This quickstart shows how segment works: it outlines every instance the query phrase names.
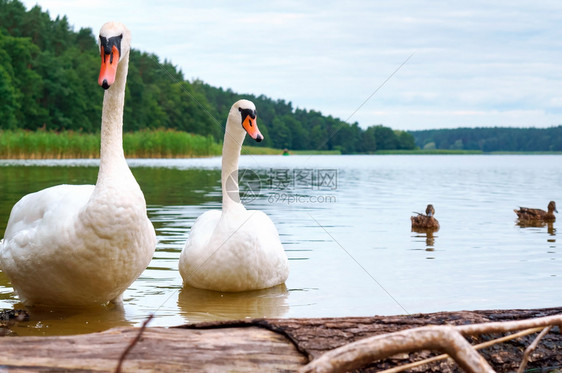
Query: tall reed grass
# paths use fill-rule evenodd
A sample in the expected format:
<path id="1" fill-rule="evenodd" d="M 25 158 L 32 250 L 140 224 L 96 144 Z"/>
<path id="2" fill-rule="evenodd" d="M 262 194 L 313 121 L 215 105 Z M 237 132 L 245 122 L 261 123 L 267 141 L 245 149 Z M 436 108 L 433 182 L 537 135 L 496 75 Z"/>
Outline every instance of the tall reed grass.
<path id="1" fill-rule="evenodd" d="M 157 130 L 145 131 L 147 130 L 124 134 L 123 143 L 125 153 L 128 157 L 141 158 L 174 158 L 197 157 L 220 155 L 222 151 L 222 146 L 214 141 L 211 136 L 204 137 L 204 136 L 171 130 Z"/>
<path id="2" fill-rule="evenodd" d="M 100 142 L 99 135 L 91 134 L 85 134 L 69 131 L 60 133 L 43 131 L 34 132 L 18 130 L 16 131 L 0 131 L 0 158 L 15 159 L 52 159 L 75 158 L 94 158 L 99 157 L 99 152 Z"/>
<path id="3" fill-rule="evenodd" d="M 59 159 L 82 158 L 99 158 L 100 139 L 99 134 L 87 134 L 70 131 L 57 132 L 41 131 L 34 132 L 30 131 L 18 130 L 14 131 L 0 131 L 0 158 L 7 159 Z M 152 130 L 124 134 L 123 141 L 124 150 L 127 157 L 132 158 L 175 158 L 212 156 L 221 154 L 221 145 L 215 142 L 212 137 L 208 137 L 170 130 Z"/>

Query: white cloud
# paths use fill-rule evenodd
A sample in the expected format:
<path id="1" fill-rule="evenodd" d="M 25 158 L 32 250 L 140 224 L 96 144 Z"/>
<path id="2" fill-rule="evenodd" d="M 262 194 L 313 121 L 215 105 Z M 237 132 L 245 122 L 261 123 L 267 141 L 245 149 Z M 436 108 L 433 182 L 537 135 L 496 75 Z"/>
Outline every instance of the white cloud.
<path id="1" fill-rule="evenodd" d="M 414 51 L 414 56 L 350 119 L 364 126 L 380 123 L 401 129 L 495 125 L 523 125 L 548 126 L 562 123 L 559 94 L 562 80 L 562 3 L 551 1 L 532 3 L 524 1 L 419 2 L 413 1 L 375 2 L 366 0 L 291 2 L 286 1 L 233 3 L 226 1 L 211 2 L 173 1 L 160 2 L 39 0 L 39 5 L 53 15 L 66 14 L 71 24 L 96 30 L 108 19 L 118 19 L 132 30 L 134 46 L 172 61 L 189 78 L 200 78 L 208 83 L 242 92 L 260 94 L 292 101 L 295 107 L 313 109 L 344 119 L 348 118 L 367 97 Z M 29 7 L 35 2 L 23 1 Z"/>

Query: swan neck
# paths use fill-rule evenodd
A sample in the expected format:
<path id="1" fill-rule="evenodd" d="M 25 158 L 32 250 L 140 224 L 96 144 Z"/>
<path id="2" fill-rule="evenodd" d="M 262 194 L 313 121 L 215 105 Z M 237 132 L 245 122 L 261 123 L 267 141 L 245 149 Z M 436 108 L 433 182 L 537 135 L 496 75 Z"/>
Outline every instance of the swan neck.
<path id="1" fill-rule="evenodd" d="M 239 208 L 244 208 L 240 199 L 238 177 L 238 167 L 240 154 L 245 133 L 236 133 L 236 131 L 229 131 L 229 124 L 228 122 L 223 143 L 222 158 L 222 170 L 221 174 L 222 194 L 223 198 L 222 203 L 222 207 L 223 211 Z"/>
<path id="2" fill-rule="evenodd" d="M 111 87 L 104 91 L 101 131 L 100 158 L 100 168 L 98 178 L 98 182 L 109 174 L 115 174 L 124 172 L 124 169 L 129 170 L 125 158 L 123 148 L 123 113 L 125 97 L 125 88 L 128 69 L 129 53 L 119 62 L 115 81 Z"/>

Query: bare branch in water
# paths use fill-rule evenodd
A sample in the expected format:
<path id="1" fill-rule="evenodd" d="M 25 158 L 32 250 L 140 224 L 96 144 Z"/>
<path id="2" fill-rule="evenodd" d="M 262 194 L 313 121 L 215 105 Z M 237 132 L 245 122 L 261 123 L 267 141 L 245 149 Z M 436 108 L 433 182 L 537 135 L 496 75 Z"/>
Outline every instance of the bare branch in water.
<path id="1" fill-rule="evenodd" d="M 127 347 L 123 352 L 121 356 L 120 357 L 118 364 L 115 370 L 115 373 L 122 373 L 121 369 L 124 361 L 129 353 L 132 349 L 140 340 L 144 331 L 146 328 L 147 324 L 151 321 L 154 316 L 154 314 L 150 314 L 146 320 L 143 323 L 136 336 Z"/>

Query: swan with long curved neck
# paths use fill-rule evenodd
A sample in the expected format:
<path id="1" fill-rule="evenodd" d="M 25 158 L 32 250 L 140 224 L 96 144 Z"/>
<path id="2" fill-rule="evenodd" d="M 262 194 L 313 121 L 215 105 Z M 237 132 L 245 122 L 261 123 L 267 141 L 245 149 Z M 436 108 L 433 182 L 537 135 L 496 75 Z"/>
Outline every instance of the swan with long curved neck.
<path id="1" fill-rule="evenodd" d="M 267 288 L 284 283 L 289 275 L 288 261 L 275 226 L 269 217 L 261 211 L 246 210 L 241 202 L 238 187 L 238 160 L 246 132 L 258 142 L 264 139 L 257 126 L 257 114 L 254 104 L 247 100 L 240 100 L 233 105 L 228 116 L 223 146 L 221 179 L 222 189 L 222 210 L 209 210 L 199 217 L 191 229 L 190 235 L 180 256 L 179 269 L 184 283 L 193 287 L 211 290 L 232 292 L 254 290 Z"/>
<path id="2" fill-rule="evenodd" d="M 26 305 L 79 306 L 102 304 L 112 301 L 120 304 L 124 290 L 144 271 L 150 261 L 156 247 L 156 237 L 154 229 L 147 216 L 144 195 L 126 163 L 122 145 L 123 110 L 130 49 L 130 31 L 121 23 L 109 22 L 102 27 L 99 34 L 102 65 L 100 70 L 99 83 L 105 90 L 103 104 L 101 132 L 100 164 L 96 185 L 58 185 L 24 196 L 12 209 L 0 250 L 0 266 L 10 279 L 21 301 Z"/>

